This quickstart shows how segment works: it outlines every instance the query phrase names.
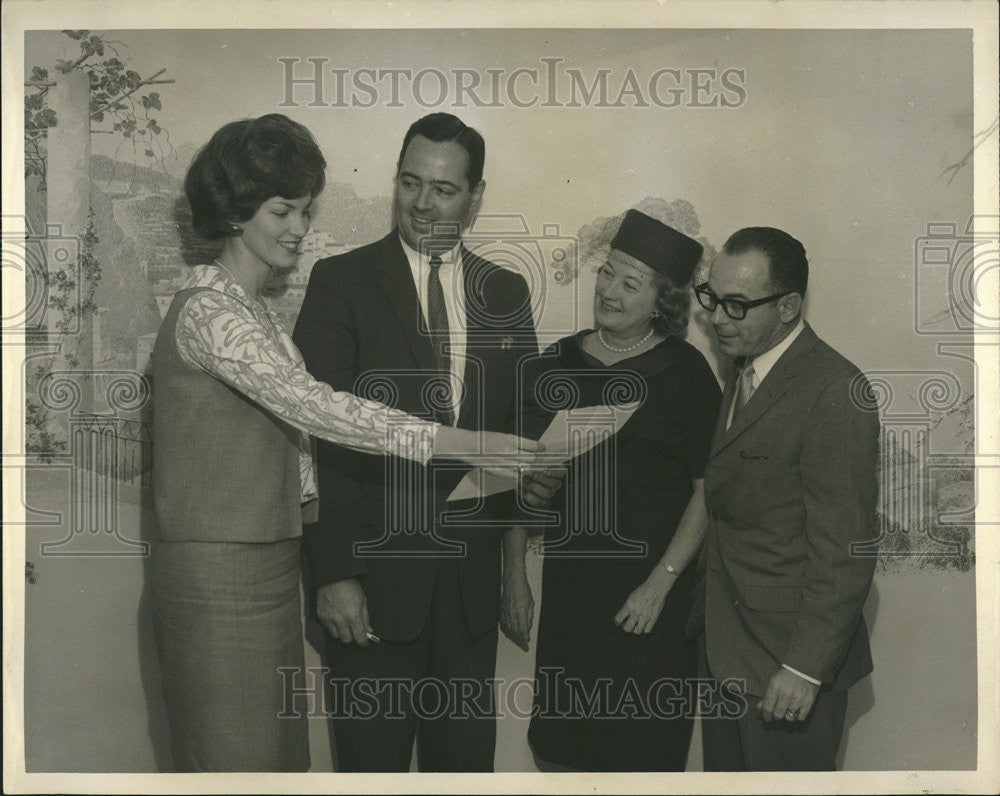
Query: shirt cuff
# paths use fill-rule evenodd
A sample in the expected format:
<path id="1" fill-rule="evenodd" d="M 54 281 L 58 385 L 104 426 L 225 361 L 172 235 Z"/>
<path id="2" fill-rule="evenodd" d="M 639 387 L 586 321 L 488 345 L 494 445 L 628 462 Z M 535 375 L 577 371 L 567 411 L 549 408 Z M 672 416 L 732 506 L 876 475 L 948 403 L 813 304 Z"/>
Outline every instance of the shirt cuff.
<path id="1" fill-rule="evenodd" d="M 789 671 L 803 679 L 817 686 L 821 686 L 822 682 L 803 673 L 791 667 L 786 664 L 782 664 L 782 668 L 783 668 Z"/>

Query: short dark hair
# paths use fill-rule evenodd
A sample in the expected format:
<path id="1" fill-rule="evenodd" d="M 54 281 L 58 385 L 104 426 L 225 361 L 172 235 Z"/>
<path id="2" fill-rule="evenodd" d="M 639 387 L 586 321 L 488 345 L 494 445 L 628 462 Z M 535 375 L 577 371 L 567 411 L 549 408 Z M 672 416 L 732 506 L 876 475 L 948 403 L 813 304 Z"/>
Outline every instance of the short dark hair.
<path id="1" fill-rule="evenodd" d="M 470 189 L 474 188 L 482 179 L 485 159 L 485 141 L 478 131 L 462 122 L 458 117 L 448 113 L 438 112 L 423 117 L 412 124 L 405 135 L 397 164 L 397 175 L 403 161 L 407 147 L 415 136 L 420 135 L 433 142 L 455 142 L 463 147 L 468 155 L 467 177 Z"/>
<path id="2" fill-rule="evenodd" d="M 241 231 L 233 224 L 250 220 L 266 200 L 276 196 L 292 199 L 318 195 L 324 188 L 326 161 L 308 128 L 280 114 L 269 114 L 255 119 L 247 119 L 229 123 L 220 128 L 196 155 L 186 174 L 184 188 L 191 207 L 193 228 L 202 237 L 211 240 L 239 235 Z"/>
<path id="3" fill-rule="evenodd" d="M 751 251 L 759 251 L 767 257 L 769 262 L 769 277 L 774 289 L 778 291 L 790 291 L 805 296 L 808 280 L 808 262 L 805 249 L 801 242 L 781 230 L 769 227 L 748 227 L 733 233 L 724 245 L 723 252 L 729 255 L 739 255 Z"/>

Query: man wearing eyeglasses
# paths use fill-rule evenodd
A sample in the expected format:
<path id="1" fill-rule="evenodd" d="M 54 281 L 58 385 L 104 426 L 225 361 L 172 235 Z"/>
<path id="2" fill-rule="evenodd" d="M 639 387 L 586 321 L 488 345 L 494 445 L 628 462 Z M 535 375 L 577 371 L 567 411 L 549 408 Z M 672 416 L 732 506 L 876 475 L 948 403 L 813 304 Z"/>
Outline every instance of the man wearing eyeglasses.
<path id="1" fill-rule="evenodd" d="M 700 639 L 702 675 L 713 679 L 716 708 L 702 720 L 705 770 L 834 770 L 844 723 L 848 688 L 871 671 L 872 663 L 863 610 L 876 560 L 854 548 L 874 538 L 879 423 L 870 387 L 857 368 L 819 338 L 801 316 L 809 269 L 803 244 L 780 230 L 757 226 L 735 232 L 712 263 L 707 282 L 695 288 L 700 305 L 709 312 L 722 353 L 734 358 L 734 371 L 728 380 L 705 478 L 709 525 L 704 548 L 704 599 L 692 618 L 691 633 L 705 630 Z M 733 718 L 731 685 L 735 685 L 747 709 Z"/>

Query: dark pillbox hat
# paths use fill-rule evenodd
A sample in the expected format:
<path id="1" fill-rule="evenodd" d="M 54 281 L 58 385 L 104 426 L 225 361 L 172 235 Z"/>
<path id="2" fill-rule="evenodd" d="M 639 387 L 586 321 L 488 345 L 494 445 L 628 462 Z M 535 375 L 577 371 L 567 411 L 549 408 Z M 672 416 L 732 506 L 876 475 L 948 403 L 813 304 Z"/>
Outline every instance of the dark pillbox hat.
<path id="1" fill-rule="evenodd" d="M 676 286 L 686 285 L 702 256 L 703 248 L 700 243 L 667 225 L 637 210 L 629 209 L 626 214 L 617 233 L 611 243 L 611 247 L 634 257 L 656 271 L 670 278 Z"/>

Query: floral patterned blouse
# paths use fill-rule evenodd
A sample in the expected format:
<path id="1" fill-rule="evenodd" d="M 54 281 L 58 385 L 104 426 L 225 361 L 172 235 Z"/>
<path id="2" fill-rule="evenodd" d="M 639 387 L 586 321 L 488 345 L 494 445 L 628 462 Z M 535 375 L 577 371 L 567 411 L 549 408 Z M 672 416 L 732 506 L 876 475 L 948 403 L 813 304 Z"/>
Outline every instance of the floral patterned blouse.
<path id="1" fill-rule="evenodd" d="M 225 269 L 215 264 L 195 267 L 182 289 L 207 288 L 192 296 L 181 310 L 176 327 L 176 344 L 180 357 L 190 366 L 201 370 L 227 384 L 302 432 L 299 448 L 302 499 L 304 503 L 317 498 L 315 467 L 310 434 L 361 452 L 388 453 L 424 463 L 431 457 L 439 424 L 419 419 L 383 404 L 338 391 L 312 378 L 305 368 L 301 354 L 270 308 L 261 300 L 250 297 Z"/>

